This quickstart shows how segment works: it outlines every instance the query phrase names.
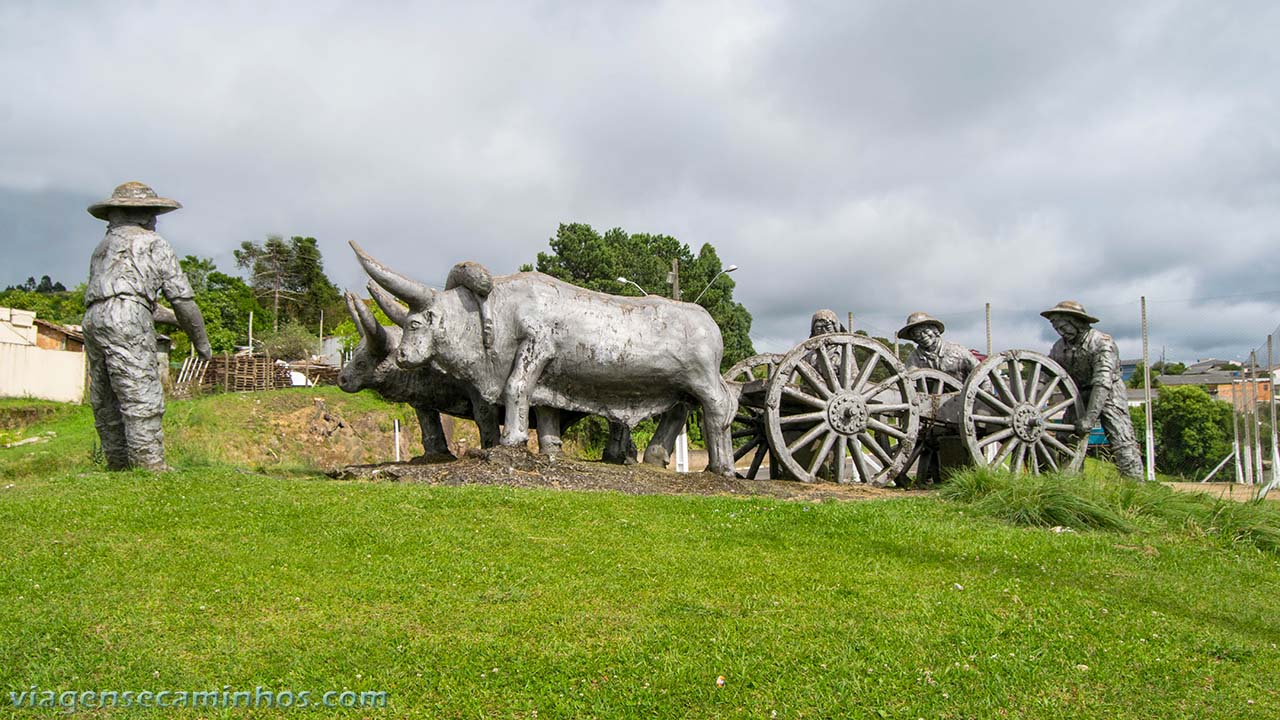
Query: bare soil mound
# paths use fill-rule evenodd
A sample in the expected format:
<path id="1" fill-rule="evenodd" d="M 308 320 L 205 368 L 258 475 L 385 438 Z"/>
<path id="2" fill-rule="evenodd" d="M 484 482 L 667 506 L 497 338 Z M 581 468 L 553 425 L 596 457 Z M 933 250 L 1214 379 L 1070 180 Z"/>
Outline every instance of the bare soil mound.
<path id="1" fill-rule="evenodd" d="M 497 485 L 517 487 L 619 492 L 629 494 L 670 494 L 759 496 L 798 501 L 816 502 L 826 500 L 854 501 L 904 496 L 904 491 L 869 487 L 864 485 L 808 484 L 793 481 L 732 479 L 706 472 L 680 473 L 643 464 L 623 466 L 568 458 L 536 455 L 523 449 L 497 448 L 490 450 L 470 450 L 459 460 L 435 463 L 388 463 L 347 466 L 327 473 L 333 478 L 417 482 L 433 485 Z"/>

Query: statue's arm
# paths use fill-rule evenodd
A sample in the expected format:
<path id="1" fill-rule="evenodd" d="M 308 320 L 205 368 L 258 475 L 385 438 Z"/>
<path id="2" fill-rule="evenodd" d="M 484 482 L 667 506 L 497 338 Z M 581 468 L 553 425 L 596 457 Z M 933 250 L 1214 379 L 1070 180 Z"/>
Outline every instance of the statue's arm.
<path id="1" fill-rule="evenodd" d="M 193 347 L 200 358 L 207 361 L 211 358 L 211 349 L 201 312 L 192 298 L 179 298 L 177 299 L 170 299 L 178 324 L 187 334 L 191 341 Z"/>
<path id="2" fill-rule="evenodd" d="M 1081 420 L 1086 432 L 1095 427 L 1110 396 L 1113 391 L 1114 379 L 1119 373 L 1119 359 L 1118 350 L 1114 342 L 1104 342 L 1093 354 L 1093 373 L 1091 379 L 1092 389 L 1086 411 Z"/>

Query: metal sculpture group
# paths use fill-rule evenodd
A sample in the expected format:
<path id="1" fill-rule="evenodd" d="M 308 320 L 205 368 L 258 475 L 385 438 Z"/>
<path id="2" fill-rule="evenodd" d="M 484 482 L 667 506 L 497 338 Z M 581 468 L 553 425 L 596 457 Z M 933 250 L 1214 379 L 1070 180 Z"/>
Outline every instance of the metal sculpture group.
<path id="1" fill-rule="evenodd" d="M 425 460 L 451 459 L 439 413 L 476 420 L 483 446 L 525 447 L 532 417 L 541 453 L 558 453 L 562 429 L 591 413 L 610 421 L 606 461 L 635 462 L 630 429 L 642 419 L 660 417 L 643 461 L 664 466 L 694 404 L 701 407 L 711 472 L 733 476 L 738 461 L 752 454 L 745 477 L 755 478 L 768 459 L 768 476 L 907 485 L 906 470 L 918 461 L 918 477 L 938 478 L 947 458 L 968 451 L 969 461 L 1037 472 L 1074 467 L 1083 459 L 1085 434 L 1100 420 L 1123 473 L 1138 476 L 1143 468 L 1128 416 L 1115 342 L 1089 325 L 1097 321 L 1071 300 L 1043 312 L 1061 336 L 1048 356 L 1025 350 L 1003 352 L 980 363 L 967 349 L 942 339 L 943 323 L 925 313 L 912 313 L 897 335 L 916 344 L 905 365 L 883 343 L 849 332 L 828 309 L 813 315 L 810 338 L 785 354 L 755 356 L 720 374 L 723 347 L 719 328 L 699 305 L 651 296 L 632 298 L 590 291 L 533 271 L 495 277 L 475 262 L 455 265 L 443 290 L 434 290 L 388 268 L 351 243 L 371 279 L 368 292 L 394 325 L 382 327 L 364 302 L 349 292 L 345 300 L 362 339 L 338 377 L 347 392 L 368 388 L 415 408 L 421 427 Z M 88 212 L 110 223 L 106 237 L 92 255 L 84 324 L 96 424 L 109 468 L 165 469 L 161 429 L 163 396 L 154 354 L 153 314 L 163 293 L 198 354 L 207 359 L 210 348 L 192 292 L 169 245 L 155 231 L 155 216 L 182 207 L 139 183 L 126 183 Z"/>

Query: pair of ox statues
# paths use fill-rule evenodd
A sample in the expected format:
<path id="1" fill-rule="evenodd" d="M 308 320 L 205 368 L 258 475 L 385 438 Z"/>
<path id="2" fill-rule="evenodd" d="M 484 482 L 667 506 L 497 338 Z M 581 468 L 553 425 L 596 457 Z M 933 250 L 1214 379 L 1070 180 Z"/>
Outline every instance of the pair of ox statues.
<path id="1" fill-rule="evenodd" d="M 694 403 L 702 407 L 709 471 L 732 477 L 734 468 L 728 429 L 737 403 L 720 373 L 723 345 L 719 329 L 707 311 L 698 305 L 655 297 L 623 297 L 587 290 L 539 273 L 526 272 L 496 277 L 475 262 L 454 265 L 443 290 L 434 290 L 388 268 L 351 243 L 371 280 L 367 289 L 394 326 L 381 326 L 363 301 L 348 292 L 345 300 L 363 338 L 338 377 L 343 390 L 376 389 L 386 398 L 411 404 L 419 418 L 425 457 L 449 455 L 438 413 L 475 419 L 484 445 L 525 446 L 531 419 L 536 425 L 540 452 L 558 453 L 561 430 L 587 415 L 600 415 L 610 422 L 610 437 L 603 456 L 606 461 L 624 463 L 637 458 L 630 431 L 639 420 L 659 416 L 658 428 L 643 455 L 644 462 L 665 466 Z"/>

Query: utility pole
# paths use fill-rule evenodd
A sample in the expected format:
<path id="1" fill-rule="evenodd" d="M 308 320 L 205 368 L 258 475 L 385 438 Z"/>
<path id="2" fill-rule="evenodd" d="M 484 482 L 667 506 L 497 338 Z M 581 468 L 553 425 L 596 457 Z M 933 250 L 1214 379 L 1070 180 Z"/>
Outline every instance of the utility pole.
<path id="1" fill-rule="evenodd" d="M 248 336 L 248 343 L 250 355 L 252 355 L 253 349 L 253 313 L 252 309 L 249 313 Z"/>
<path id="2" fill-rule="evenodd" d="M 989 358 L 992 353 L 992 341 L 991 318 L 991 303 L 987 302 L 985 305 L 986 342 L 986 353 Z"/>
<path id="3" fill-rule="evenodd" d="M 1238 387 L 1239 381 L 1233 380 L 1231 385 L 1232 389 L 1233 431 L 1233 450 L 1236 482 L 1241 483 L 1245 482 L 1245 478 L 1243 470 L 1243 462 L 1241 450 L 1240 437 L 1239 408 L 1240 406 Z"/>
<path id="4" fill-rule="evenodd" d="M 1267 380 L 1269 403 L 1271 454 L 1272 470 L 1272 484 L 1274 484 L 1277 470 L 1280 469 L 1280 449 L 1277 445 L 1277 417 L 1275 391 L 1275 376 L 1273 360 L 1273 339 L 1270 334 L 1267 339 Z"/>
<path id="5" fill-rule="evenodd" d="M 319 338 L 323 341 L 324 336 L 323 332 L 324 322 L 324 311 L 322 307 L 319 312 Z"/>
<path id="6" fill-rule="evenodd" d="M 672 298 L 678 301 L 682 298 L 680 297 L 679 274 L 679 262 L 678 258 L 673 258 L 672 263 L 672 269 L 670 275 L 670 280 L 672 287 Z"/>
<path id="7" fill-rule="evenodd" d="M 1253 457 L 1249 417 L 1247 405 L 1247 398 L 1246 381 L 1242 379 L 1237 382 L 1240 392 L 1242 432 L 1242 450 L 1245 484 L 1250 485 L 1254 484 L 1253 475 L 1253 467 L 1252 463 Z M 1242 368 L 1242 376 L 1248 373 Z"/>
<path id="8" fill-rule="evenodd" d="M 1151 393 L 1151 375 L 1149 357 L 1148 330 L 1146 297 L 1142 295 L 1141 302 L 1141 320 L 1143 351 L 1144 393 L 1145 428 L 1146 472 L 1146 481 L 1155 482 L 1155 465 L 1152 400 Z"/>
<path id="9" fill-rule="evenodd" d="M 1250 414 L 1253 424 L 1255 481 L 1257 485 L 1266 483 L 1262 459 L 1262 450 L 1261 423 L 1258 412 L 1259 392 L 1258 368 L 1256 358 L 1256 351 L 1251 351 L 1250 357 L 1251 393 Z"/>

